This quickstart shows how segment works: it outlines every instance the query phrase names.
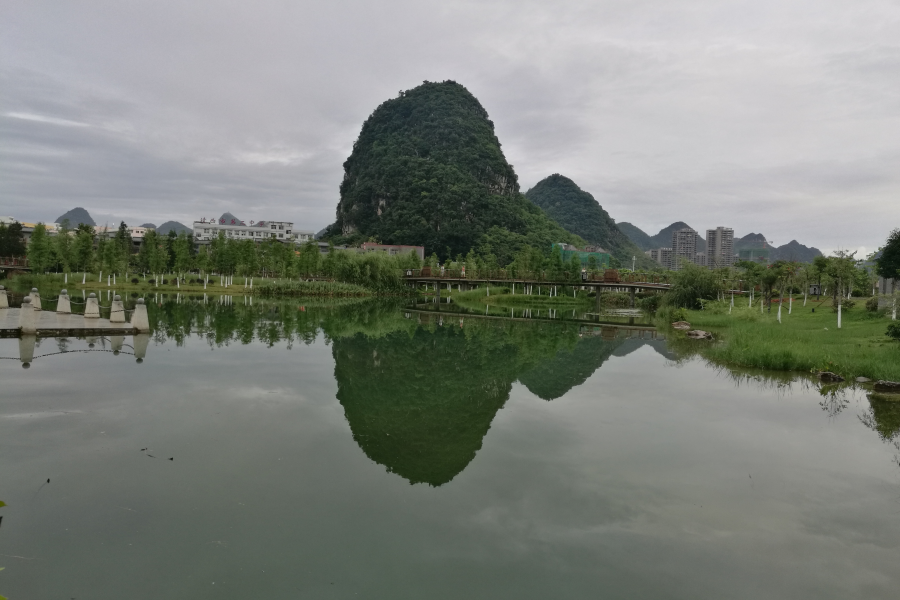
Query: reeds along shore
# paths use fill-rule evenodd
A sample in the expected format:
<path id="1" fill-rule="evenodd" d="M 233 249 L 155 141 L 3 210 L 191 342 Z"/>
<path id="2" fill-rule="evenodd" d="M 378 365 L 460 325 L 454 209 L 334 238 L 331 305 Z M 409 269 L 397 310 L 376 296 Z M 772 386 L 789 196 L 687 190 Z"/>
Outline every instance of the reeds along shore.
<path id="1" fill-rule="evenodd" d="M 730 302 L 709 302 L 703 310 L 663 309 L 656 314 L 659 327 L 666 327 L 676 320 L 687 320 L 694 328 L 713 332 L 717 338 L 715 342 L 689 341 L 691 350 L 716 363 L 752 368 L 809 372 L 832 371 L 848 379 L 859 377 L 900 381 L 900 343 L 885 335 L 891 316 L 884 311 L 868 311 L 860 306 L 842 312 L 841 328 L 837 328 L 837 314 L 832 309 L 830 300 L 819 303 L 808 302 L 806 307 L 796 300 L 789 315 L 787 303 L 782 307 L 780 323 L 776 304 L 771 311 L 760 312 L 758 300 L 751 309 L 745 305 L 730 308 Z"/>

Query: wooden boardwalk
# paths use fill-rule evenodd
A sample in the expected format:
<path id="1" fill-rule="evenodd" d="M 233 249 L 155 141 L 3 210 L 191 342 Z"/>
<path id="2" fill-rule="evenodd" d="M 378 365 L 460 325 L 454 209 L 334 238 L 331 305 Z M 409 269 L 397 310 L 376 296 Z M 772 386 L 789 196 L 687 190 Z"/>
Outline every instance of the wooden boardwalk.
<path id="1" fill-rule="evenodd" d="M 86 318 L 79 314 L 63 314 L 50 311 L 35 311 L 35 320 L 36 336 L 41 337 L 72 336 L 77 337 L 99 335 L 130 335 L 135 333 L 135 328 L 129 323 L 110 323 L 109 319 L 97 318 Z M 19 337 L 21 333 L 19 325 L 19 308 L 0 309 L 0 338 Z"/>

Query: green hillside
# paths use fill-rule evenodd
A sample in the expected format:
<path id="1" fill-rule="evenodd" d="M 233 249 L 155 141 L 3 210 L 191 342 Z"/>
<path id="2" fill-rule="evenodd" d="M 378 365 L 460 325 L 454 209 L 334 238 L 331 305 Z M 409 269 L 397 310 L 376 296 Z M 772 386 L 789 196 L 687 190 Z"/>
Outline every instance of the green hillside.
<path id="1" fill-rule="evenodd" d="M 654 249 L 653 242 L 650 236 L 645 232 L 636 226 L 628 222 L 618 222 L 617 226 L 627 237 L 639 247 L 644 250 L 649 250 Z"/>
<path id="2" fill-rule="evenodd" d="M 474 96 L 455 81 L 427 82 L 381 104 L 365 122 L 351 154 L 345 163 L 336 220 L 325 235 L 341 242 L 354 242 L 374 238 L 384 243 L 424 245 L 427 253 L 436 252 L 442 257 L 467 253 L 470 248 L 487 245 L 507 256 L 526 244 L 547 248 L 555 241 L 578 241 L 520 194 L 516 174 L 505 158 L 487 113 Z"/>
<path id="3" fill-rule="evenodd" d="M 568 231 L 579 236 L 590 243 L 599 245 L 608 251 L 622 263 L 630 268 L 633 256 L 637 256 L 639 265 L 652 265 L 641 249 L 619 230 L 614 221 L 590 193 L 583 190 L 572 180 L 559 174 L 554 174 L 539 182 L 524 195 Z"/>

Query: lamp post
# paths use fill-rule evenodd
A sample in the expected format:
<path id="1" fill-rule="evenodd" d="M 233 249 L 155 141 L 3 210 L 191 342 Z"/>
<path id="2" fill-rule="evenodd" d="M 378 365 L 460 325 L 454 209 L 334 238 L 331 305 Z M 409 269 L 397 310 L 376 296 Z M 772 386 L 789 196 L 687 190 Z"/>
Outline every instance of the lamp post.
<path id="1" fill-rule="evenodd" d="M 633 256 L 633 260 L 632 271 L 633 273 L 635 269 L 636 256 Z"/>

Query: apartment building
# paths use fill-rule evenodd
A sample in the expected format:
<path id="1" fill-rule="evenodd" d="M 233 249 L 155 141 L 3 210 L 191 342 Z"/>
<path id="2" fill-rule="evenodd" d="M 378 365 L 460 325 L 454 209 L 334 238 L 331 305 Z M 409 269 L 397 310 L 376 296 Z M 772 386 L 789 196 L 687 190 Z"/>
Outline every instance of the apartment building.
<path id="1" fill-rule="evenodd" d="M 666 269 L 672 269 L 673 251 L 671 248 L 662 248 L 646 251 L 645 254 L 653 260 L 658 263 Z"/>
<path id="2" fill-rule="evenodd" d="M 696 231 L 690 228 L 685 228 L 673 232 L 672 251 L 672 270 L 680 270 L 682 261 L 686 260 L 690 262 L 695 262 L 697 251 L 697 241 L 698 235 Z"/>
<path id="3" fill-rule="evenodd" d="M 709 268 L 717 268 L 730 266 L 735 263 L 734 242 L 734 233 L 733 229 L 720 226 L 715 229 L 708 229 L 706 233 L 707 248 L 706 255 Z"/>

